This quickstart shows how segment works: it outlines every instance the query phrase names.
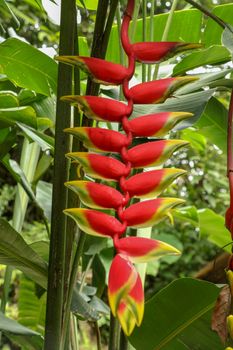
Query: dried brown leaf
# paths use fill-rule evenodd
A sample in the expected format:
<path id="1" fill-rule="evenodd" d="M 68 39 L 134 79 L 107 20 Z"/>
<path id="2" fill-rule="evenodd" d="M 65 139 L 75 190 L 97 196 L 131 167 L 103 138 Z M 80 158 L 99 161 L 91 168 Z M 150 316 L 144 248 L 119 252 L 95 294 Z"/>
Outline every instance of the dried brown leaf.
<path id="1" fill-rule="evenodd" d="M 230 289 L 228 285 L 225 285 L 222 289 L 216 302 L 214 310 L 212 315 L 212 319 L 211 326 L 212 330 L 216 331 L 223 343 L 226 343 L 227 337 L 227 325 L 226 321 L 228 314 L 229 316 L 231 305 L 231 296 Z"/>

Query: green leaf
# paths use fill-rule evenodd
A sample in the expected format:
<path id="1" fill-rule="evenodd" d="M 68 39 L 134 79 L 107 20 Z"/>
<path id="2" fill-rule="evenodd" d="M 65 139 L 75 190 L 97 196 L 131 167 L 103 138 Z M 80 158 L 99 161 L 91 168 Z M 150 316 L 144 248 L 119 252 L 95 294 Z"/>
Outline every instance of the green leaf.
<path id="1" fill-rule="evenodd" d="M 22 130 L 29 139 L 34 141 L 35 143 L 36 141 L 41 148 L 43 152 L 49 150 L 53 155 L 54 151 L 54 138 L 43 133 L 43 132 L 35 130 L 31 128 L 21 124 L 22 123 L 17 123 L 18 127 Z"/>
<path id="2" fill-rule="evenodd" d="M 202 113 L 208 101 L 216 90 L 214 89 L 210 89 L 206 91 L 192 93 L 185 95 L 179 96 L 175 98 L 171 98 L 167 100 L 162 104 L 146 105 L 134 105 L 134 109 L 133 116 L 134 117 L 146 114 L 154 113 L 158 113 L 164 111 L 183 111 L 190 112 L 194 114 L 194 116 L 183 122 L 178 125 L 177 129 L 185 128 L 190 126 L 198 120 Z"/>
<path id="3" fill-rule="evenodd" d="M 190 10 L 175 11 L 168 36 L 167 41 L 178 41 L 185 42 L 198 43 L 200 37 L 202 22 L 202 16 L 201 12 L 195 9 L 188 9 Z M 113 25 L 109 41 L 106 59 L 115 62 L 120 62 L 120 49 L 117 43 L 119 42 L 118 27 Z M 154 28 L 157 28 L 154 32 L 154 37 L 153 41 L 161 41 L 162 37 L 168 18 L 168 13 L 164 14 L 161 14 L 154 16 Z M 143 34 L 142 25 L 143 27 L 142 18 L 137 21 L 137 28 L 134 40 L 136 42 L 143 41 L 142 32 Z M 151 18 L 147 17 L 147 37 L 149 38 L 150 23 L 150 19 Z M 192 28 L 192 30 L 187 30 L 187 28 Z"/>
<path id="4" fill-rule="evenodd" d="M 231 54 L 232 56 L 233 54 L 233 26 L 229 25 L 229 27 L 226 27 L 223 32 L 222 37 L 222 43 L 228 50 Z"/>
<path id="5" fill-rule="evenodd" d="M 12 82 L 21 87 L 27 88 L 43 95 L 50 96 L 52 91 L 55 95 L 56 93 L 57 63 L 49 57 L 34 47 L 15 38 L 9 38 L 0 45 L 0 62 L 1 72 L 7 76 Z"/>
<path id="6" fill-rule="evenodd" d="M 20 122 L 33 128 L 37 127 L 36 115 L 35 111 L 32 107 L 28 106 L 27 106 L 22 107 L 6 108 L 1 108 L 0 111 L 0 128 L 5 128 L 9 126 L 14 126 L 16 122 Z"/>
<path id="7" fill-rule="evenodd" d="M 223 63 L 228 61 L 232 58 L 228 50 L 224 47 L 219 45 L 219 46 L 215 45 L 208 48 L 207 49 L 194 52 L 184 57 L 181 62 L 180 62 L 174 67 L 173 72 L 173 76 L 181 75 L 187 72 L 188 71 L 201 66 L 208 65 L 213 65 Z"/>
<path id="8" fill-rule="evenodd" d="M 210 18 L 208 18 L 206 26 L 203 37 L 203 41 L 204 45 L 208 46 L 217 45 L 221 45 L 221 37 L 223 32 L 223 28 L 218 25 L 220 24 L 218 24 Z M 233 5 L 232 3 L 230 4 L 226 4 L 217 6 L 213 9 L 212 13 L 217 16 L 224 20 L 226 22 L 232 25 L 233 25 L 233 15 L 232 17 L 233 9 Z"/>
<path id="9" fill-rule="evenodd" d="M 197 150 L 199 152 L 204 152 L 206 148 L 206 144 L 207 142 L 206 138 L 197 131 L 197 130 L 186 129 L 181 131 L 181 139 L 188 141 L 190 143 L 190 147 Z"/>
<path id="10" fill-rule="evenodd" d="M 43 210 L 46 217 L 49 221 L 50 223 L 51 219 L 52 201 L 52 184 L 44 181 L 39 181 L 36 188 L 36 199 L 40 206 Z"/>
<path id="11" fill-rule="evenodd" d="M 136 328 L 133 334 L 130 338 L 130 341 L 137 350 L 181 350 L 185 349 L 194 350 L 223 350 L 222 344 L 216 333 L 212 332 L 210 327 L 211 317 L 210 313 L 213 308 L 219 293 L 220 289 L 213 284 L 203 281 L 196 280 L 189 278 L 183 278 L 173 282 L 159 292 L 146 303 L 144 319 L 140 328 Z"/>
<path id="12" fill-rule="evenodd" d="M 16 141 L 16 130 L 14 129 L 10 130 L 10 128 L 6 128 L 8 129 L 1 129 L 0 132 L 0 160 L 7 154 L 15 143 Z"/>
<path id="13" fill-rule="evenodd" d="M 43 153 L 38 163 L 35 174 L 33 179 L 33 183 L 37 183 L 46 171 L 47 171 L 53 160 L 53 159 L 50 155 L 46 155 L 46 153 Z"/>
<path id="14" fill-rule="evenodd" d="M 7 333 L 5 335 L 17 346 L 21 346 L 23 350 L 41 350 L 43 347 L 43 338 L 40 336 L 33 336 L 19 335 L 15 335 Z"/>
<path id="15" fill-rule="evenodd" d="M 214 83 L 217 87 L 218 85 L 218 81 L 220 80 L 222 86 L 222 78 L 226 76 L 228 74 L 232 72 L 232 69 L 225 69 L 227 70 L 223 70 L 216 72 L 218 73 L 209 73 L 200 75 L 198 80 L 192 83 L 182 87 L 176 91 L 175 95 L 177 96 L 190 93 L 204 88 L 204 87 L 208 87 L 212 84 Z"/>
<path id="16" fill-rule="evenodd" d="M 19 105 L 19 101 L 17 95 L 17 94 L 12 91 L 0 91 L 0 108 L 9 108 L 18 107 Z"/>
<path id="17" fill-rule="evenodd" d="M 71 307 L 71 311 L 75 314 L 85 319 L 85 320 L 96 321 L 100 318 L 100 316 L 96 309 L 86 301 L 82 295 L 79 292 L 77 288 L 74 288 L 72 299 Z"/>
<path id="18" fill-rule="evenodd" d="M 215 244 L 221 248 L 222 248 L 227 245 L 229 245 L 223 249 L 227 250 L 225 251 L 231 252 L 231 239 L 229 231 L 225 228 L 225 220 L 222 216 L 217 214 L 213 211 L 210 209 L 200 209 L 199 211 L 198 209 L 199 223 L 200 231 L 201 235 L 206 236 L 207 236 L 208 240 Z"/>
<path id="19" fill-rule="evenodd" d="M 227 130 L 228 116 L 228 112 L 224 105 L 215 98 L 213 96 L 209 101 L 206 107 L 204 112 L 199 120 L 196 125 L 199 129 L 198 132 L 205 136 L 209 141 L 217 146 L 224 152 L 226 152 L 227 144 Z"/>
<path id="20" fill-rule="evenodd" d="M 36 292 L 35 283 L 23 276 L 21 276 L 20 281 L 19 293 L 18 312 L 18 319 L 19 323 L 43 335 L 44 331 L 45 321 L 46 299 L 46 292 L 39 298 L 37 297 Z"/>
<path id="21" fill-rule="evenodd" d="M 39 257 L 25 241 L 17 231 L 15 231 L 9 223 L 3 219 L 0 219 L 0 264 L 8 265 L 13 266 L 23 272 L 27 275 L 33 280 L 44 288 L 46 288 L 47 282 L 47 265 L 43 259 Z"/>
<path id="22" fill-rule="evenodd" d="M 0 330 L 4 332 L 7 332 L 20 335 L 34 335 L 36 336 L 40 334 L 30 329 L 25 327 L 17 322 L 11 319 L 6 317 L 1 311 L 0 313 Z"/>
<path id="23" fill-rule="evenodd" d="M 187 222 L 195 226 L 195 227 L 199 226 L 199 219 L 197 209 L 195 206 L 187 206 L 189 207 L 184 207 L 177 209 L 173 210 L 172 213 L 175 218 L 177 218 L 182 221 Z"/>
<path id="24" fill-rule="evenodd" d="M 44 261 L 48 262 L 49 260 L 49 242 L 47 241 L 38 241 L 31 243 L 30 246 Z"/>
<path id="25" fill-rule="evenodd" d="M 38 117 L 48 118 L 51 120 L 54 125 L 55 123 L 55 108 L 56 104 L 55 99 L 54 97 L 47 97 L 38 100 L 32 103 L 32 106 L 35 110 Z"/>
<path id="26" fill-rule="evenodd" d="M 16 28 L 19 28 L 20 27 L 20 23 L 18 19 L 5 0 L 0 0 L 0 10 L 2 10 L 8 13 L 12 18 L 16 26 Z"/>
<path id="27" fill-rule="evenodd" d="M 36 203 L 36 198 L 33 191 L 32 190 L 31 186 L 28 181 L 23 171 L 20 167 L 18 163 L 14 160 L 10 159 L 6 156 L 1 160 L 4 166 L 5 166 L 17 183 L 21 184 L 21 185 L 27 194 L 30 199 L 35 202 L 35 204 L 39 206 L 37 202 Z"/>
<path id="28" fill-rule="evenodd" d="M 89 10 L 96 10 L 98 5 L 98 0 L 77 0 L 76 2 L 78 6 L 83 8 L 83 7 Z"/>

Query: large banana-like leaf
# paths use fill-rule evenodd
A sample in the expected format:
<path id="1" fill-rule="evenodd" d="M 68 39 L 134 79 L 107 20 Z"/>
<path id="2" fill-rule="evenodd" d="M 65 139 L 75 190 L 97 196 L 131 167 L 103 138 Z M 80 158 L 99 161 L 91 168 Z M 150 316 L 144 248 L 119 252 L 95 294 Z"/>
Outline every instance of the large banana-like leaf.
<path id="1" fill-rule="evenodd" d="M 217 286 L 208 282 L 196 280 L 189 278 L 183 278 L 173 282 L 154 296 L 146 303 L 144 319 L 140 328 L 136 329 L 130 339 L 134 347 L 138 350 L 191 350 L 195 349 L 200 350 L 223 350 L 223 346 L 217 334 L 211 330 L 211 313 L 214 306 L 220 290 Z"/>
<path id="2" fill-rule="evenodd" d="M 8 265 L 13 266 L 23 272 L 34 281 L 44 288 L 46 288 L 47 282 L 47 265 L 43 259 L 38 255 L 34 251 L 24 240 L 18 232 L 14 230 L 10 224 L 4 219 L 0 219 L 0 264 Z"/>

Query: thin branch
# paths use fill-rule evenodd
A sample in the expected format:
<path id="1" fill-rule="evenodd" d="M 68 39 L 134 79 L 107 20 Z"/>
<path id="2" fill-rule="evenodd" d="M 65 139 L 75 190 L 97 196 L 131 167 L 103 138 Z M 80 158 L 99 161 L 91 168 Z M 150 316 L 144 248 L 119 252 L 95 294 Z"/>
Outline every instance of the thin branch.
<path id="1" fill-rule="evenodd" d="M 210 12 L 207 8 L 200 4 L 195 2 L 196 1 L 190 0 L 184 0 L 188 3 L 191 4 L 191 5 L 199 10 L 207 16 L 211 18 L 220 26 L 224 29 L 229 26 L 227 24 L 227 23 L 222 20 L 222 19 Z"/>

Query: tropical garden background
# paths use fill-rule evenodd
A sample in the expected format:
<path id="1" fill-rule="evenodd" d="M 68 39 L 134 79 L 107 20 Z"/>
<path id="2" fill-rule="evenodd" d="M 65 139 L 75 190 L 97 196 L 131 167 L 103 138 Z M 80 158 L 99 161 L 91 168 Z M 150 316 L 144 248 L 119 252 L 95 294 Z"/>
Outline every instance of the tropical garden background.
<path id="1" fill-rule="evenodd" d="M 69 331 L 65 336 L 63 349 L 111 349 L 222 350 L 233 344 L 225 329 L 225 320 L 230 301 L 220 304 L 222 312 L 212 315 L 219 293 L 227 282 L 225 272 L 231 252 L 231 236 L 225 225 L 225 213 L 229 205 L 229 188 L 227 174 L 227 128 L 230 97 L 233 84 L 232 76 L 233 32 L 233 5 L 230 0 L 182 1 L 137 0 L 135 12 L 130 31 L 131 41 L 177 41 L 203 44 L 200 48 L 177 55 L 159 64 L 147 66 L 137 63 L 134 83 L 164 78 L 169 76 L 192 75 L 200 79 L 177 90 L 172 97 L 161 104 L 135 106 L 134 115 L 158 112 L 163 110 L 192 112 L 194 116 L 181 124 L 170 133 L 170 137 L 186 140 L 191 145 L 175 153 L 167 162 L 165 166 L 186 169 L 188 174 L 180 178 L 165 192 L 165 196 L 183 198 L 186 204 L 172 212 L 173 220 L 163 222 L 150 229 L 140 230 L 140 235 L 165 241 L 182 251 L 182 256 L 167 257 L 139 266 L 139 272 L 145 279 L 145 295 L 147 300 L 143 324 L 125 341 L 122 333 L 117 347 L 111 347 L 112 331 L 106 289 L 108 274 L 113 254 L 113 247 L 106 239 L 79 236 L 73 223 L 68 222 L 64 276 L 69 291 L 70 271 L 77 248 L 81 246 L 71 297 L 71 316 L 68 309 Z M 69 115 L 75 121 L 81 119 L 78 111 L 72 109 L 59 100 L 56 108 L 57 96 L 68 94 L 92 94 L 121 100 L 123 96 L 120 88 L 95 84 L 79 69 L 69 67 L 58 75 L 58 64 L 54 57 L 59 54 L 59 45 L 66 53 L 70 47 L 72 54 L 105 58 L 109 61 L 125 64 L 126 60 L 119 38 L 121 21 L 126 5 L 126 0 L 79 0 L 71 7 L 72 1 L 63 2 L 62 9 L 59 0 L 0 0 L 0 215 L 0 297 L 1 301 L 0 324 L 0 348 L 4 350 L 13 349 L 43 349 L 46 332 L 46 304 L 52 319 L 59 318 L 57 300 L 46 296 L 47 281 L 55 272 L 48 268 L 51 227 L 51 214 L 62 228 L 61 204 L 67 194 L 53 200 L 58 211 L 51 213 L 52 203 L 52 186 L 62 188 L 61 180 L 68 175 L 64 172 L 64 142 L 70 142 L 66 134 L 55 143 L 57 130 L 55 126 L 56 117 L 63 120 L 64 128 L 69 124 Z M 71 163 L 70 172 L 71 179 L 82 175 L 82 168 L 76 175 L 76 168 Z M 54 178 L 54 158 L 61 175 Z M 82 146 L 75 139 L 72 146 L 77 150 Z M 76 198 L 69 195 L 68 203 L 76 203 Z M 107 128 L 115 128 L 109 123 Z M 224 22 L 217 23 L 216 18 Z M 48 342 L 44 349 L 49 349 Z"/>

